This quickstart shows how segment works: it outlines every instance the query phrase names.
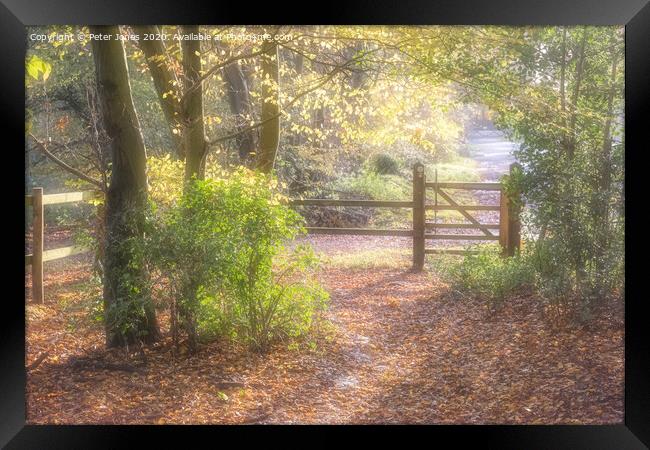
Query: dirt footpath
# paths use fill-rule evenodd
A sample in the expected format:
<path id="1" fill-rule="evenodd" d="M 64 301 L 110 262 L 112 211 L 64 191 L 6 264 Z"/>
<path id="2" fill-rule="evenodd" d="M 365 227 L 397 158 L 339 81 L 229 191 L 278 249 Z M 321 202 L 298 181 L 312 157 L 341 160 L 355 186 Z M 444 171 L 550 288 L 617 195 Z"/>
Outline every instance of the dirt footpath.
<path id="1" fill-rule="evenodd" d="M 491 316 L 480 302 L 457 298 L 432 275 L 410 273 L 397 269 L 356 270 L 331 268 L 324 271 L 322 279 L 332 296 L 327 319 L 331 324 L 320 331 L 318 339 L 295 346 L 279 345 L 266 355 L 256 355 L 226 343 L 212 343 L 193 356 L 174 356 L 167 341 L 145 351 L 145 361 L 136 352 L 127 361 L 121 351 L 105 351 L 101 344 L 101 326 L 70 327 L 71 317 L 84 317 L 69 299 L 65 312 L 55 300 L 43 306 L 28 305 L 28 365 L 45 352 L 50 354 L 28 375 L 27 416 L 30 423 L 518 423 L 621 423 L 623 419 L 623 335 L 622 310 L 604 311 L 592 329 L 551 331 L 537 309 L 538 302 L 531 298 L 511 299 L 500 313 Z M 83 278 L 83 271 L 67 270 L 73 288 L 76 277 Z"/>

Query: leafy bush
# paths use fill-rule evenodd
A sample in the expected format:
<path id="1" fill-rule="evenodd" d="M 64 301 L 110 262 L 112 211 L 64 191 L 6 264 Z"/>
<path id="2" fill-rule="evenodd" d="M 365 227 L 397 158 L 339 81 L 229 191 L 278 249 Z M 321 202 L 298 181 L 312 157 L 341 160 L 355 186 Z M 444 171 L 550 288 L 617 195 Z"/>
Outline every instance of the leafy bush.
<path id="1" fill-rule="evenodd" d="M 337 173 L 336 167 L 341 149 L 323 149 L 304 146 L 298 146 L 286 145 L 276 161 L 275 170 L 279 180 L 286 184 L 290 193 L 295 196 L 302 195 L 320 197 L 321 190 L 325 188 L 330 179 L 334 178 Z"/>
<path id="2" fill-rule="evenodd" d="M 168 155 L 160 157 L 147 157 L 147 174 L 149 185 L 149 197 L 158 208 L 164 208 L 169 207 L 180 198 L 183 190 L 184 168 L 184 162 L 181 160 L 174 160 Z"/>
<path id="3" fill-rule="evenodd" d="M 373 156 L 371 160 L 371 167 L 374 173 L 381 175 L 399 175 L 399 165 L 396 159 L 388 154 L 384 153 L 380 153 Z"/>
<path id="4" fill-rule="evenodd" d="M 165 209 L 175 204 L 180 198 L 183 192 L 184 174 L 185 165 L 184 161 L 171 158 L 169 154 L 159 157 L 151 156 L 147 158 L 147 174 L 149 186 L 149 197 L 158 209 Z M 222 167 L 210 160 L 206 160 L 205 169 L 205 178 L 217 178 L 226 174 Z"/>
<path id="5" fill-rule="evenodd" d="M 358 175 L 342 178 L 334 185 L 338 191 L 346 193 L 345 197 L 356 199 L 389 200 L 407 200 L 412 197 L 410 181 L 397 175 L 379 175 L 370 171 L 364 171 Z M 371 210 L 358 208 L 360 214 L 369 214 L 373 225 L 381 227 L 406 226 L 410 220 L 410 213 L 407 209 L 387 208 L 376 208 Z M 345 208 L 353 212 L 355 208 Z"/>
<path id="6" fill-rule="evenodd" d="M 508 258 L 500 256 L 500 249 L 495 246 L 485 246 L 476 254 L 468 254 L 459 262 L 455 263 L 447 261 L 440 265 L 440 269 L 447 275 L 454 286 L 461 291 L 486 300 L 492 309 L 496 308 L 508 297 L 534 285 L 534 273 L 529 258 L 525 255 L 520 254 Z"/>
<path id="7" fill-rule="evenodd" d="M 538 293 L 546 302 L 549 307 L 549 311 L 556 321 L 569 318 L 581 322 L 585 322 L 589 320 L 593 311 L 593 307 L 602 300 L 623 295 L 622 291 L 624 283 L 624 260 L 618 256 L 622 253 L 624 242 L 612 242 L 608 252 L 604 252 L 597 261 L 590 258 L 585 261 L 576 260 L 571 243 L 567 243 L 565 239 L 546 237 L 545 239 L 537 241 L 531 255 L 531 263 L 536 275 L 536 289 Z M 584 265 L 582 270 L 575 268 Z"/>
<path id="8" fill-rule="evenodd" d="M 530 144 L 523 147 L 526 152 L 521 154 L 525 169 L 505 181 L 507 189 L 519 189 L 529 207 L 522 217 L 524 231 L 536 237 L 531 257 L 537 277 L 538 292 L 564 319 L 569 318 L 582 322 L 588 321 L 596 305 L 606 299 L 622 298 L 624 282 L 624 225 L 622 187 L 622 173 L 612 174 L 614 180 L 607 189 L 601 186 L 602 176 L 596 172 L 588 155 L 580 155 L 585 160 L 564 161 L 559 158 L 539 155 Z"/>
<path id="9" fill-rule="evenodd" d="M 176 205 L 161 214 L 160 222 L 151 235 L 152 260 L 159 272 L 167 276 L 170 288 L 173 329 L 186 331 L 191 346 L 195 348 L 198 338 L 226 335 L 248 343 L 257 350 L 266 350 L 274 340 L 289 336 L 299 336 L 309 329 L 312 320 L 323 307 L 327 294 L 311 278 L 310 271 L 315 265 L 315 258 L 308 248 L 301 247 L 280 258 L 285 243 L 304 231 L 301 217 L 285 205 L 285 198 L 276 192 L 276 180 L 241 168 L 226 178 L 193 181 Z"/>
<path id="10" fill-rule="evenodd" d="M 352 198 L 366 198 L 380 200 L 403 200 L 411 197 L 411 189 L 410 184 L 407 180 L 395 175 L 379 175 L 372 172 L 363 171 L 360 175 L 341 178 L 336 185 L 337 190 L 348 193 L 348 196 Z"/>

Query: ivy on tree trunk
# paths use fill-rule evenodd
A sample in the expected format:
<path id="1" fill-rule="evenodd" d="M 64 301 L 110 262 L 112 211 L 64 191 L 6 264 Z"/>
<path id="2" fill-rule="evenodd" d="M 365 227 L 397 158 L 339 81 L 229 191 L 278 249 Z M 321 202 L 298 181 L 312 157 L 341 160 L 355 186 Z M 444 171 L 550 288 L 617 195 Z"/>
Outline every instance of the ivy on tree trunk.
<path id="1" fill-rule="evenodd" d="M 184 135 L 186 154 L 185 179 L 188 180 L 195 176 L 203 179 L 204 171 L 204 166 L 207 149 L 203 117 L 203 90 L 201 78 L 201 64 L 200 41 L 196 40 L 184 39 L 182 43 L 182 61 L 184 76 L 184 88 L 183 109 Z M 182 33 L 187 34 L 199 34 L 199 26 L 182 26 Z"/>
<path id="2" fill-rule="evenodd" d="M 262 86 L 262 105 L 261 118 L 263 123 L 260 133 L 260 147 L 257 164 L 257 169 L 265 173 L 270 173 L 273 169 L 274 163 L 278 148 L 280 128 L 279 97 L 279 61 L 278 48 L 276 43 L 272 41 L 265 41 L 262 47 L 263 51 L 261 59 Z"/>
<path id="3" fill-rule="evenodd" d="M 104 265 L 104 304 L 107 347 L 111 347 L 132 344 L 140 341 L 151 342 L 160 337 L 154 309 L 149 293 L 147 272 L 136 244 L 142 241 L 144 230 L 145 209 L 147 204 L 146 152 L 132 98 L 124 49 L 121 41 L 114 38 L 120 33 L 117 26 L 90 26 L 91 33 L 112 34 L 113 38 L 109 40 L 91 40 L 99 98 L 104 125 L 110 144 L 112 163 L 112 173 L 106 197 L 106 227 Z"/>

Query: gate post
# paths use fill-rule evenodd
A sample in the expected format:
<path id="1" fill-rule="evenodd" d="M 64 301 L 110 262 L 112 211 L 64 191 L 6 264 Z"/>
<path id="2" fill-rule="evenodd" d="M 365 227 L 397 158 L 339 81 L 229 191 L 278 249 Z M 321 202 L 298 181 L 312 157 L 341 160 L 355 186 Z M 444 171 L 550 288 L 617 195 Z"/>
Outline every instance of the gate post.
<path id="1" fill-rule="evenodd" d="M 500 218 L 499 241 L 502 247 L 504 256 L 513 256 L 520 248 L 520 244 L 521 240 L 520 235 L 520 222 L 521 198 L 519 192 L 504 193 L 502 188 L 500 196 Z M 519 164 L 515 163 L 510 165 L 510 176 L 512 176 L 515 170 L 520 168 Z"/>
<path id="2" fill-rule="evenodd" d="M 510 222 L 509 217 L 510 203 L 507 195 L 504 191 L 502 186 L 500 193 L 500 203 L 499 226 L 499 242 L 502 248 L 502 256 L 511 256 L 509 246 L 509 224 Z"/>
<path id="3" fill-rule="evenodd" d="M 425 249 L 425 179 L 424 166 L 420 163 L 416 163 L 413 168 L 413 270 L 417 272 L 421 271 L 424 265 Z"/>
<path id="4" fill-rule="evenodd" d="M 32 253 L 32 298 L 35 303 L 43 303 L 44 299 L 43 292 L 43 228 L 44 224 L 43 205 L 43 187 L 34 187 L 32 193 L 32 206 L 33 210 L 32 233 L 33 234 L 32 243 L 33 248 Z"/>
<path id="5" fill-rule="evenodd" d="M 508 244 L 510 256 L 514 255 L 515 251 L 519 252 L 521 243 L 521 235 L 520 237 L 521 229 L 520 216 L 521 210 L 521 194 L 519 191 L 512 193 L 513 198 L 509 200 L 509 240 Z M 513 177 L 515 170 L 521 170 L 521 166 L 517 163 L 512 163 L 510 166 L 510 176 Z"/>

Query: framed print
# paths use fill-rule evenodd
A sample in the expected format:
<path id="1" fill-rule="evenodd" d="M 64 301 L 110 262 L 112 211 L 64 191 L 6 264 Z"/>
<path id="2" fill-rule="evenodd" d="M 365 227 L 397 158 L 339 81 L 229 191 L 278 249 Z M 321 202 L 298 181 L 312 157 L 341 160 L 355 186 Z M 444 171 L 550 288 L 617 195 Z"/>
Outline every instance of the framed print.
<path id="1" fill-rule="evenodd" d="M 141 432 L 168 445 L 168 431 L 205 434 L 278 433 L 295 430 L 369 434 L 469 440 L 495 448 L 645 448 L 649 445 L 648 334 L 645 324 L 643 198 L 650 61 L 648 54 L 650 7 L 642 0 L 593 4 L 586 2 L 361 2 L 322 6 L 317 16 L 281 5 L 251 6 L 207 3 L 48 2 L 4 0 L 0 7 L 4 138 L 15 138 L 4 154 L 21 160 L 8 164 L 6 196 L 24 211 L 24 226 L 8 219 L 24 237 L 24 292 L 6 296 L 2 348 L 3 373 L 2 442 L 8 448 L 123 447 Z M 218 426 L 174 428 L 169 425 Z"/>

